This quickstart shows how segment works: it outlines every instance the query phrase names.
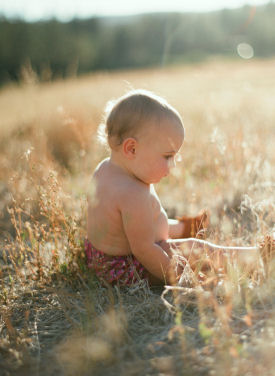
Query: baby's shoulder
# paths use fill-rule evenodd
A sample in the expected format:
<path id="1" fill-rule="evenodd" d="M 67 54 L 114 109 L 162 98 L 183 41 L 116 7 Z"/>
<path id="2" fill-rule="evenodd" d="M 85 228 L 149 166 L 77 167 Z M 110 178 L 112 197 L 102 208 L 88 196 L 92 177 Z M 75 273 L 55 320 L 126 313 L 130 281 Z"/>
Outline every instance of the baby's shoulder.
<path id="1" fill-rule="evenodd" d="M 121 181 L 120 191 L 124 196 L 131 197 L 144 198 L 150 195 L 150 191 L 147 186 L 143 183 L 136 180 L 135 178 L 131 177 L 127 178 L 123 181 Z"/>
<path id="2" fill-rule="evenodd" d="M 111 164 L 108 158 L 99 163 L 92 176 L 92 180 L 98 189 L 100 191 L 105 193 L 118 200 L 119 198 L 124 199 L 136 197 L 137 199 L 141 197 L 145 197 L 150 194 L 150 190 L 143 183 L 138 181 L 131 176 L 121 172 L 121 170 Z"/>
<path id="3" fill-rule="evenodd" d="M 150 192 L 148 188 L 143 183 L 130 178 L 125 181 L 119 188 L 117 192 L 118 205 L 121 211 L 130 210 L 140 207 L 140 208 L 146 206 L 149 210 L 150 204 Z"/>

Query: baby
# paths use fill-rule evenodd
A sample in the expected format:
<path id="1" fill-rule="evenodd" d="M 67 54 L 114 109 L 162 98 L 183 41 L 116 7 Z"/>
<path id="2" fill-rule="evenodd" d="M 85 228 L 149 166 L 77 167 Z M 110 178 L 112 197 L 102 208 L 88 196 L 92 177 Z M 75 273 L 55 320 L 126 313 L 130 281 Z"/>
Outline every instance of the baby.
<path id="1" fill-rule="evenodd" d="M 184 128 L 182 120 L 178 112 L 163 99 L 147 91 L 138 90 L 130 92 L 117 100 L 107 112 L 106 123 L 107 140 L 111 150 L 111 155 L 97 166 L 92 177 L 91 191 L 88 198 L 88 238 L 85 244 L 88 265 L 98 277 L 111 284 L 129 285 L 141 279 L 146 279 L 150 284 L 171 283 L 178 279 L 182 270 L 180 266 L 175 267 L 172 261 L 173 252 L 170 239 L 187 238 L 196 236 L 199 231 L 207 226 L 208 219 L 206 212 L 194 218 L 182 217 L 176 220 L 168 219 L 155 190 L 154 185 L 169 174 L 170 170 L 175 166 L 176 157 L 184 141 Z"/>

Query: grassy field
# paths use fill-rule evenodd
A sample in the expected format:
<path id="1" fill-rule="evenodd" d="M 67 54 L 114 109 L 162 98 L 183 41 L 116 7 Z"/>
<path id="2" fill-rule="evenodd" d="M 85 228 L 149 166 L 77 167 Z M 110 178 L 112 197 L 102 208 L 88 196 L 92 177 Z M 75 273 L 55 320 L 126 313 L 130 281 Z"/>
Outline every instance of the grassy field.
<path id="1" fill-rule="evenodd" d="M 274 260 L 270 259 L 266 268 L 261 261 L 250 274 L 229 257 L 228 272 L 208 276 L 210 283 L 204 287 L 194 281 L 188 285 L 150 289 L 144 283 L 127 289 L 110 288 L 101 285 L 85 268 L 82 240 L 85 236 L 86 200 L 90 176 L 97 163 L 108 154 L 108 149 L 98 141 L 96 134 L 107 101 L 124 93 L 131 88 L 145 88 L 165 97 L 183 116 L 187 134 L 180 162 L 170 175 L 156 187 L 163 204 L 170 217 L 177 215 L 194 215 L 203 207 L 211 211 L 211 226 L 208 233 L 208 239 L 219 244 L 248 246 L 258 244 L 264 236 L 275 231 L 275 216 L 274 144 L 275 138 L 275 60 L 261 61 L 217 61 L 199 65 L 110 73 L 100 73 L 59 82 L 39 84 L 31 72 L 26 72 L 25 81 L 17 85 L 2 88 L 0 92 L 0 317 L 0 375 L 230 375 L 242 376 L 273 375 L 275 371 L 275 299 Z"/>

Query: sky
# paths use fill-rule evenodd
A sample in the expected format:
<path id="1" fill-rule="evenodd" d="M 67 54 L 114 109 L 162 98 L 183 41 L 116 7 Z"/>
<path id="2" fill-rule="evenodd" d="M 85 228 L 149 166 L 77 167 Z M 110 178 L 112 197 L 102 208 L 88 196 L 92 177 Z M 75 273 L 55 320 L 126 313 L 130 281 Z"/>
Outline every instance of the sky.
<path id="1" fill-rule="evenodd" d="M 14 18 L 19 17 L 31 21 L 55 17 L 63 21 L 67 21 L 75 17 L 82 18 L 87 18 L 93 16 L 128 15 L 141 13 L 154 12 L 174 11 L 187 12 L 191 11 L 200 12 L 210 11 L 225 8 L 233 8 L 240 7 L 246 4 L 255 5 L 262 5 L 268 3 L 270 0 L 177 0 L 87 0 L 0 0 L 0 15 Z"/>

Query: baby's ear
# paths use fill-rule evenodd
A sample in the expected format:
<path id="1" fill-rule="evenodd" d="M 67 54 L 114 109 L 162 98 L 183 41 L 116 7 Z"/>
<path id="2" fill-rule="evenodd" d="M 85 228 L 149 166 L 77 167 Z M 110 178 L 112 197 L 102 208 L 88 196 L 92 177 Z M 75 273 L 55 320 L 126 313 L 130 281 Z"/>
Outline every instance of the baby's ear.
<path id="1" fill-rule="evenodd" d="M 134 159 L 136 154 L 137 141 L 133 138 L 128 138 L 123 141 L 123 154 L 124 154 L 126 158 L 130 159 Z"/>

